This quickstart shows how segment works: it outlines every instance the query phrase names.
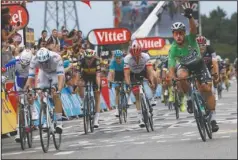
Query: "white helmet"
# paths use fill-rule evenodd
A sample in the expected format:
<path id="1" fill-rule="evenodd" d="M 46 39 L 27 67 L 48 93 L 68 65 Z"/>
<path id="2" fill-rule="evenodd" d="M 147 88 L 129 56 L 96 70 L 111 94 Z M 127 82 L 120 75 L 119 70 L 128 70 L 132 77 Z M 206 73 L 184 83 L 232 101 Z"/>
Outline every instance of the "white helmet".
<path id="1" fill-rule="evenodd" d="M 29 65 L 32 57 L 32 53 L 31 50 L 27 49 L 24 49 L 21 53 L 19 57 L 19 60 L 21 64 L 22 65 L 26 66 Z"/>
<path id="2" fill-rule="evenodd" d="M 40 62 L 44 62 L 48 60 L 49 60 L 50 56 L 49 53 L 51 52 L 46 48 L 43 47 L 39 49 L 36 54 L 37 60 Z"/>
<path id="3" fill-rule="evenodd" d="M 185 25 L 181 22 L 177 22 L 173 23 L 171 28 L 172 32 L 180 30 L 185 31 L 186 31 L 186 29 Z"/>
<path id="4" fill-rule="evenodd" d="M 221 59 L 220 55 L 217 55 L 216 57 L 217 61 L 222 61 L 222 57 Z"/>

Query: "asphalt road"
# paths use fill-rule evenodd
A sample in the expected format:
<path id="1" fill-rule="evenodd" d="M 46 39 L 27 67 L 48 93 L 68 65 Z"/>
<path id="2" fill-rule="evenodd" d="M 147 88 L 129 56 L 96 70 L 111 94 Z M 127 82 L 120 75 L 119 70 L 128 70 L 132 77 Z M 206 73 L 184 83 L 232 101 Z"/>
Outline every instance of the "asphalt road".
<path id="1" fill-rule="evenodd" d="M 129 119 L 127 124 L 120 125 L 118 119 L 114 115 L 115 111 L 105 112 L 100 115 L 100 127 L 94 131 L 96 132 L 84 136 L 82 119 L 68 121 L 64 122 L 63 140 L 59 151 L 55 150 L 52 139 L 51 139 L 49 152 L 45 154 L 42 150 L 39 139 L 38 131 L 34 131 L 34 137 L 33 148 L 22 151 L 19 143 L 14 142 L 14 137 L 11 137 L 2 139 L 2 159 L 87 159 L 91 158 L 96 159 L 123 159 L 127 158 L 146 159 L 192 159 L 196 158 L 201 159 L 237 159 L 237 82 L 233 79 L 231 88 L 229 92 L 225 91 L 223 93 L 223 98 L 217 101 L 217 108 L 216 117 L 220 128 L 218 132 L 214 133 L 211 141 L 207 136 L 207 141 L 203 142 L 200 137 L 196 124 L 192 115 L 186 112 L 180 114 L 180 119 L 176 121 L 174 111 L 169 111 L 158 99 L 158 104 L 154 110 L 154 121 L 155 131 L 148 133 L 145 128 L 139 128 L 137 120 L 137 114 L 134 106 L 130 107 L 128 116 Z"/>

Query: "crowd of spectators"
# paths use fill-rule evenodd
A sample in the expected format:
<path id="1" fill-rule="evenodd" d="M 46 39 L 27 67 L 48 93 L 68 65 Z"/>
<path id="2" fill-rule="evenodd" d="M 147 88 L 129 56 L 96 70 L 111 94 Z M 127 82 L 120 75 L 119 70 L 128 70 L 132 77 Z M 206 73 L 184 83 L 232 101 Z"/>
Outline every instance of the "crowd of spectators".
<path id="1" fill-rule="evenodd" d="M 2 65 L 6 64 L 9 60 L 16 56 L 21 52 L 22 48 L 21 46 L 20 48 L 18 42 L 14 40 L 14 36 L 16 35 L 17 31 L 19 31 L 21 28 L 17 26 L 13 26 L 10 24 L 11 20 L 11 17 L 9 13 L 9 8 L 6 7 L 1 9 L 1 18 L 2 16 L 1 23 L 1 49 Z"/>

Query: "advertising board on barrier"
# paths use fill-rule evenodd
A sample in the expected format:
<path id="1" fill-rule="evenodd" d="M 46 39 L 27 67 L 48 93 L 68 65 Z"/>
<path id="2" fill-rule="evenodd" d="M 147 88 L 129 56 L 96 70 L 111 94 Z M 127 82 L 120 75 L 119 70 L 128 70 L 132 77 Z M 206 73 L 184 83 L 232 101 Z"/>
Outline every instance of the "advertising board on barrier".
<path id="1" fill-rule="evenodd" d="M 1 92 L 2 108 L 1 120 L 2 124 L 1 123 L 2 127 L 1 134 L 4 134 L 15 131 L 17 126 L 17 122 L 16 113 L 14 109 L 13 108 L 12 104 L 7 100 L 4 92 Z"/>
<path id="2" fill-rule="evenodd" d="M 95 29 L 89 32 L 88 37 L 89 42 L 94 45 L 104 45 L 117 44 L 121 44 L 129 42 L 131 37 L 131 33 L 128 29 L 124 28 L 106 28 L 102 29 Z"/>
<path id="3" fill-rule="evenodd" d="M 157 37 L 148 37 L 146 38 L 136 38 L 137 41 L 140 45 L 143 51 L 144 50 L 152 50 L 159 49 L 163 48 L 165 44 L 165 40 L 161 38 Z"/>
<path id="4" fill-rule="evenodd" d="M 27 26 L 29 21 L 29 15 L 27 10 L 24 6 L 20 5 L 11 5 L 7 6 L 9 9 L 9 13 L 11 16 L 12 17 L 11 21 L 11 25 L 14 26 L 20 26 L 18 27 L 23 28 Z"/>

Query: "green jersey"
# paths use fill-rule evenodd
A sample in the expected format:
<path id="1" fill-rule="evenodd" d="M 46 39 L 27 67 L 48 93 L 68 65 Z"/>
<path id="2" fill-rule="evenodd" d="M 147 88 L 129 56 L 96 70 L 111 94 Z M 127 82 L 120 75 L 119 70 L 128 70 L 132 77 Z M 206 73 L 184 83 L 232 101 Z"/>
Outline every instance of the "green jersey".
<path id="1" fill-rule="evenodd" d="M 175 67 L 176 63 L 179 63 L 181 59 L 181 58 L 185 57 L 189 55 L 195 51 L 197 53 L 196 55 L 201 57 L 200 50 L 198 45 L 196 41 L 196 35 L 190 33 L 190 34 L 185 36 L 185 40 L 184 45 L 182 48 L 174 41 L 171 46 L 169 51 L 168 66 L 169 68 L 174 67 Z"/>

